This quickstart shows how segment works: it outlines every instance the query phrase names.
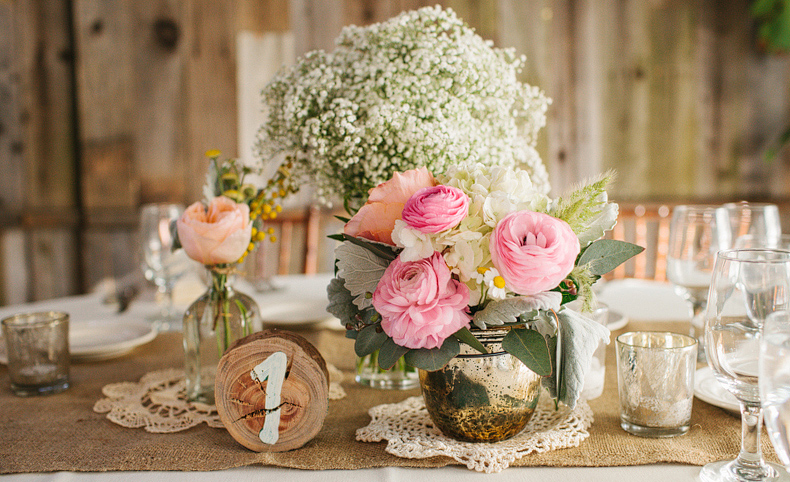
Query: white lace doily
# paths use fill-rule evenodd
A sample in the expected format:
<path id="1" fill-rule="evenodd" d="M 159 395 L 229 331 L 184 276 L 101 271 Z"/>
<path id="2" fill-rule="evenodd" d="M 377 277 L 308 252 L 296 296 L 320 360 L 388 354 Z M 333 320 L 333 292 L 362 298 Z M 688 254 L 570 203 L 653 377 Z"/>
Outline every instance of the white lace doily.
<path id="1" fill-rule="evenodd" d="M 400 403 L 379 405 L 368 410 L 372 420 L 368 426 L 356 430 L 357 441 L 372 442 L 388 441 L 386 452 L 404 458 L 426 458 L 440 455 L 450 457 L 476 471 L 490 473 L 499 472 L 509 466 L 513 461 L 531 453 L 540 453 L 552 450 L 577 446 L 589 436 L 588 429 L 593 421 L 593 413 L 586 401 L 580 399 L 573 411 L 564 405 L 555 410 L 553 401 L 544 393 L 533 416 L 524 431 L 510 439 L 495 443 L 478 443 L 460 442 L 443 435 L 433 424 L 426 410 L 423 397 L 411 397 Z"/>
<path id="2" fill-rule="evenodd" d="M 138 428 L 143 427 L 146 431 L 154 433 L 174 433 L 205 423 L 209 426 L 219 428 L 223 427 L 214 405 L 186 401 L 184 371 L 180 369 L 168 369 L 148 373 L 137 382 L 125 382 L 110 384 L 103 387 L 102 392 L 105 397 L 94 404 L 94 411 L 98 413 L 107 413 L 107 419 L 126 428 Z M 346 397 L 344 389 L 339 385 L 343 374 L 333 366 L 328 364 L 328 370 L 330 375 L 329 400 L 336 400 Z"/>

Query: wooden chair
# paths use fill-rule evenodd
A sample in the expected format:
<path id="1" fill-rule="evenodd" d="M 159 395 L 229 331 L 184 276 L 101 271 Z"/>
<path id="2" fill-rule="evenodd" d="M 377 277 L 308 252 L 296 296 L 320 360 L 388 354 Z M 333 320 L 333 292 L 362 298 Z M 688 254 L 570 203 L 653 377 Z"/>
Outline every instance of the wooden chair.
<path id="1" fill-rule="evenodd" d="M 671 216 L 671 205 L 654 203 L 620 203 L 619 208 L 619 215 L 617 223 L 613 229 L 607 233 L 606 238 L 627 241 L 645 247 L 645 251 L 620 266 L 606 276 L 607 279 L 624 278 L 628 277 L 666 281 L 666 258 L 668 249 L 669 233 L 669 227 Z"/>
<path id="2" fill-rule="evenodd" d="M 333 260 L 334 242 L 326 237 L 330 234 L 340 232 L 343 224 L 334 218 L 333 213 L 316 206 L 310 206 L 303 209 L 294 209 L 283 211 L 273 220 L 265 221 L 264 229 L 273 229 L 273 234 L 259 244 L 254 253 L 250 255 L 244 269 L 250 276 L 257 277 L 292 274 L 313 274 L 332 270 Z M 270 240 L 273 235 L 276 241 Z"/>

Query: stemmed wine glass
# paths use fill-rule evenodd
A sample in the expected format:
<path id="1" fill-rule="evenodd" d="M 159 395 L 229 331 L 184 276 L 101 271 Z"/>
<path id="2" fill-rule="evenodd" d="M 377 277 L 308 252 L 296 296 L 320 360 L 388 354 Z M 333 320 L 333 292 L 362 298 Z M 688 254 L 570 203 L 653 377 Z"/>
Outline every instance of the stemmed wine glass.
<path id="1" fill-rule="evenodd" d="M 776 453 L 786 468 L 790 468 L 790 443 L 788 439 L 790 428 L 790 311 L 778 311 L 766 317 L 760 344 L 759 371 L 759 386 L 766 427 Z"/>
<path id="2" fill-rule="evenodd" d="M 768 249 L 723 250 L 717 254 L 705 315 L 705 333 L 707 361 L 718 381 L 740 401 L 742 428 L 741 451 L 736 459 L 716 462 L 704 466 L 700 474 L 702 481 L 739 481 L 790 480 L 786 471 L 780 466 L 766 463 L 762 457 L 760 446 L 760 432 L 763 418 L 758 383 L 758 362 L 761 331 L 767 317 L 773 313 L 790 309 L 790 251 Z"/>
<path id="3" fill-rule="evenodd" d="M 765 203 L 749 203 L 744 201 L 736 203 L 727 203 L 722 206 L 727 210 L 731 228 L 733 246 L 737 248 L 742 237 L 749 237 L 752 247 L 759 247 L 757 243 L 770 247 L 781 235 L 781 222 L 778 208 L 775 204 Z"/>
<path id="4" fill-rule="evenodd" d="M 175 282 L 190 270 L 191 263 L 184 251 L 180 249 L 175 251 L 172 250 L 174 238 L 170 230 L 170 224 L 183 213 L 184 207 L 179 204 L 160 203 L 144 205 L 141 209 L 140 222 L 140 231 L 143 260 L 143 270 L 145 277 L 156 285 L 164 301 L 161 311 L 156 321 L 158 330 L 166 331 L 180 326 L 180 317 L 175 312 L 173 305 L 172 292 Z"/>
<path id="5" fill-rule="evenodd" d="M 728 212 L 720 206 L 706 205 L 679 205 L 674 208 L 671 220 L 667 258 L 667 277 L 674 286 L 676 292 L 690 303 L 692 313 L 689 334 L 698 340 L 698 360 L 704 360 L 704 340 L 702 336 L 703 319 L 702 314 L 705 308 L 715 256 L 718 251 L 730 248 L 731 234 Z"/>

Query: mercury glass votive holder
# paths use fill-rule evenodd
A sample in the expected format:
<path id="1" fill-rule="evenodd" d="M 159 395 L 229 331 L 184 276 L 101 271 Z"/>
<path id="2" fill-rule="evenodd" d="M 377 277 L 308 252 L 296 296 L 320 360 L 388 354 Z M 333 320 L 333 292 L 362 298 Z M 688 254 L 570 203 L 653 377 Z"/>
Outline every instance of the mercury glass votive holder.
<path id="1" fill-rule="evenodd" d="M 690 428 L 698 343 L 690 336 L 665 332 L 629 332 L 616 337 L 616 348 L 621 427 L 629 433 L 646 437 L 670 437 L 685 434 Z"/>
<path id="2" fill-rule="evenodd" d="M 69 343 L 69 314 L 51 311 L 18 314 L 5 318 L 1 322 L 8 360 L 8 371 L 12 391 L 18 396 L 44 395 L 62 392 L 69 387 L 69 366 L 70 362 Z"/>

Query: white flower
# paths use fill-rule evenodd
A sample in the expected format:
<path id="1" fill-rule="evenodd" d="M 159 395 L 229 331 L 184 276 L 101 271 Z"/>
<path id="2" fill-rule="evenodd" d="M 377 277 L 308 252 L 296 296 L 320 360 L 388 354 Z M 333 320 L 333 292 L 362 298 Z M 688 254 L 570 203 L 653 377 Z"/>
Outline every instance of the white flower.
<path id="1" fill-rule="evenodd" d="M 401 260 L 405 262 L 411 262 L 430 257 L 435 252 L 444 249 L 436 241 L 436 235 L 419 231 L 410 227 L 403 220 L 396 220 L 394 229 L 392 233 L 393 242 L 398 246 L 404 248 L 399 255 Z"/>
<path id="2" fill-rule="evenodd" d="M 538 88 L 519 82 L 518 73 L 526 61 L 512 50 L 495 48 L 462 22 L 452 10 L 430 7 L 402 14 L 383 23 L 362 27 L 344 27 L 333 52 L 312 51 L 268 84 L 262 94 L 269 116 L 260 130 L 256 153 L 264 164 L 282 152 L 294 162 L 292 173 L 296 181 L 315 181 L 318 199 L 327 200 L 339 196 L 358 208 L 369 189 L 390 178 L 394 172 L 424 166 L 437 176 L 461 160 L 493 166 L 522 167 L 534 186 L 529 190 L 546 195 L 549 189 L 546 169 L 535 149 L 538 132 L 545 124 L 549 101 Z"/>
<path id="3" fill-rule="evenodd" d="M 505 280 L 499 273 L 496 268 L 491 267 L 484 273 L 484 282 L 487 286 L 488 290 L 488 297 L 495 300 L 502 300 L 508 297 L 505 288 Z"/>

